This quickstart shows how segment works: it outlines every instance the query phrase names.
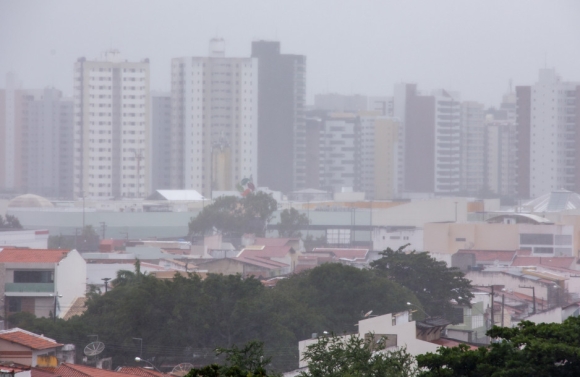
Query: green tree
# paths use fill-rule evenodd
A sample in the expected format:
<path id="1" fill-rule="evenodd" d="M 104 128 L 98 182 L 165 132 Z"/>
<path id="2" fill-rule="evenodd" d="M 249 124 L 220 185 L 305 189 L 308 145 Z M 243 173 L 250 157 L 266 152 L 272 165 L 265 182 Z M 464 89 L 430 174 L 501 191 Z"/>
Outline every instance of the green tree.
<path id="1" fill-rule="evenodd" d="M 225 365 L 212 364 L 202 368 L 193 368 L 185 377 L 215 377 L 222 376 L 241 377 L 276 376 L 276 374 L 267 372 L 266 367 L 272 357 L 264 357 L 264 346 L 262 342 L 254 341 L 250 341 L 241 348 L 234 346 L 230 348 L 217 348 L 216 355 L 225 354 Z"/>
<path id="2" fill-rule="evenodd" d="M 444 316 L 451 318 L 453 306 L 450 300 L 454 300 L 460 304 L 470 306 L 470 301 L 473 297 L 470 282 L 458 268 L 448 268 L 445 262 L 435 260 L 426 252 L 411 252 L 406 254 L 403 250 L 406 245 L 395 251 L 389 248 L 379 254 L 383 257 L 370 263 L 372 268 L 412 291 L 416 296 L 426 312 L 432 316 Z"/>
<path id="3" fill-rule="evenodd" d="M 17 229 L 21 229 L 23 228 L 19 220 L 16 216 L 8 214 L 7 214 L 4 219 L 0 214 L 0 228 Z"/>
<path id="4" fill-rule="evenodd" d="M 363 338 L 357 335 L 340 337 L 334 335 L 330 336 L 319 337 L 317 342 L 306 347 L 303 360 L 308 362 L 308 370 L 300 373 L 299 377 L 342 377 L 351 376 L 380 377 L 409 377 L 417 375 L 414 357 L 407 352 L 404 347 L 393 351 L 385 351 L 386 338 L 382 337 L 377 342 L 374 334 L 369 334 Z"/>
<path id="5" fill-rule="evenodd" d="M 476 350 L 470 350 L 468 346 L 462 345 L 452 348 L 441 347 L 436 352 L 417 356 L 418 366 L 424 370 L 419 376 L 426 377 L 444 377 L 460 376 L 465 377 L 504 376 L 508 377 L 523 376 L 580 376 L 580 317 L 570 317 L 561 324 L 553 323 L 545 323 L 537 324 L 527 321 L 522 322 L 515 328 L 494 327 L 486 333 L 496 340 L 488 347 L 481 347 Z"/>
<path id="6" fill-rule="evenodd" d="M 212 204 L 205 207 L 196 217 L 191 219 L 189 223 L 189 230 L 190 234 L 195 234 L 204 235 L 215 229 L 226 235 L 239 235 L 245 233 L 253 233 L 260 236 L 264 235 L 267 222 L 271 219 L 272 214 L 277 208 L 277 202 L 271 195 L 261 192 L 257 192 L 241 198 L 231 196 L 218 198 Z"/>
<path id="7" fill-rule="evenodd" d="M 300 230 L 309 225 L 310 222 L 306 214 L 300 214 L 296 209 L 292 208 L 283 210 L 280 214 L 280 221 L 278 224 L 278 232 L 281 237 L 301 237 L 301 233 Z"/>

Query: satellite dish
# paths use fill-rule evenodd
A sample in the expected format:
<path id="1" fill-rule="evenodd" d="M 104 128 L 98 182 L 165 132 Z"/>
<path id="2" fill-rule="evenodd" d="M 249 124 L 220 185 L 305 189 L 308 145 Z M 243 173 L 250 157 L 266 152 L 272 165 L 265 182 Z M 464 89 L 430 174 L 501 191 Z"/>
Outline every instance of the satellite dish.
<path id="1" fill-rule="evenodd" d="M 370 310 L 370 311 L 364 314 L 364 318 L 367 318 L 372 314 L 373 310 Z"/>
<path id="2" fill-rule="evenodd" d="M 105 348 L 105 344 L 99 341 L 95 341 L 88 344 L 84 349 L 84 354 L 87 356 L 95 356 L 101 353 Z"/>
<path id="3" fill-rule="evenodd" d="M 193 370 L 194 366 L 190 363 L 180 363 L 174 367 L 170 373 L 170 374 L 175 376 L 182 377 L 189 373 L 192 368 Z"/>

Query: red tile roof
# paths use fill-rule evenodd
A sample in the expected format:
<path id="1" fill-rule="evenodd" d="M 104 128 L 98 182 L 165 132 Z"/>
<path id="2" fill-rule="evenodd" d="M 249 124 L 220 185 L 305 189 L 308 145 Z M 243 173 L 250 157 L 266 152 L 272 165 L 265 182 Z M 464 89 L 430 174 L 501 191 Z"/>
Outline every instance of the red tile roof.
<path id="1" fill-rule="evenodd" d="M 271 269 L 277 269 L 289 266 L 287 264 L 274 261 L 265 258 L 246 256 L 239 256 L 231 259 L 239 262 L 248 264 L 260 267 Z"/>
<path id="2" fill-rule="evenodd" d="M 569 268 L 574 263 L 575 259 L 574 257 L 527 257 L 517 256 L 512 263 L 512 266 L 542 266 L 560 268 Z"/>
<path id="3" fill-rule="evenodd" d="M 334 254 L 337 258 L 356 259 L 365 259 L 368 253 L 369 249 L 357 249 L 335 248 L 314 248 L 311 253 L 326 253 L 330 252 Z"/>
<path id="4" fill-rule="evenodd" d="M 54 250 L 44 249 L 15 249 L 5 248 L 0 250 L 0 263 L 58 263 L 71 251 L 58 249 Z"/>
<path id="5" fill-rule="evenodd" d="M 65 377 L 120 377 L 135 376 L 132 374 L 107 370 L 95 368 L 84 365 L 75 364 L 63 363 L 56 369 L 55 373 L 60 376 Z"/>
<path id="6" fill-rule="evenodd" d="M 237 256 L 249 257 L 272 258 L 283 258 L 287 256 L 293 249 L 289 246 L 264 246 L 263 250 L 252 249 L 251 247 L 243 249 Z"/>
<path id="7" fill-rule="evenodd" d="M 514 258 L 517 252 L 516 250 L 468 250 L 462 249 L 457 251 L 458 253 L 465 254 L 474 254 L 477 262 L 492 262 L 496 260 L 503 262 L 511 262 Z"/>
<path id="8" fill-rule="evenodd" d="M 23 330 L 19 328 L 13 328 L 13 329 L 2 331 L 0 333 L 0 339 L 25 346 L 34 350 L 40 350 L 54 348 L 62 346 L 63 344 L 58 343 L 52 339 Z"/>
<path id="9" fill-rule="evenodd" d="M 63 377 L 58 374 L 55 373 L 56 368 L 46 368 L 35 367 L 31 368 L 31 377 Z"/>
<path id="10" fill-rule="evenodd" d="M 165 374 L 162 373 L 157 371 L 140 367 L 133 367 L 121 366 L 116 369 L 117 372 L 134 375 L 142 377 L 165 377 Z"/>

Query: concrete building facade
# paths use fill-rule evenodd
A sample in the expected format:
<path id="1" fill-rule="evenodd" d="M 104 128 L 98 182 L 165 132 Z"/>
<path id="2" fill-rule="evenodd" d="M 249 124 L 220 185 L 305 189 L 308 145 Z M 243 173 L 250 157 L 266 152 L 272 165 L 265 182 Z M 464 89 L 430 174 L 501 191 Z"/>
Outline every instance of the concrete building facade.
<path id="1" fill-rule="evenodd" d="M 484 105 L 473 101 L 461 102 L 461 191 L 466 194 L 472 196 L 478 195 L 482 190 L 486 189 L 486 181 L 485 176 L 486 166 L 485 162 L 486 150 L 486 142 Z"/>
<path id="2" fill-rule="evenodd" d="M 577 146 L 580 139 L 580 83 L 562 81 L 554 69 L 540 69 L 538 82 L 532 86 L 516 87 L 517 101 L 518 155 L 518 195 L 523 198 L 533 198 L 558 189 L 565 189 L 577 192 L 580 188 L 580 150 Z"/>
<path id="3" fill-rule="evenodd" d="M 79 58 L 74 67 L 74 104 L 75 108 L 74 141 L 74 194 L 75 198 L 86 197 L 106 198 L 139 197 L 147 196 L 150 183 L 150 112 L 149 63 L 148 59 L 138 62 L 123 61 L 118 50 L 108 50 L 101 59 L 90 61 L 84 58 Z"/>
<path id="4" fill-rule="evenodd" d="M 258 152 L 258 165 L 259 185 L 287 193 L 291 191 L 306 188 L 306 170 L 308 166 L 304 144 L 306 136 L 306 128 L 304 115 L 306 98 L 306 57 L 302 55 L 280 54 L 280 42 L 268 41 L 254 41 L 252 45 L 252 58 L 256 58 L 258 62 L 258 116 L 257 120 Z"/>
<path id="5" fill-rule="evenodd" d="M 171 95 L 168 93 L 159 93 L 152 93 L 151 100 L 152 111 L 151 115 L 152 125 L 151 135 L 152 151 L 151 155 L 152 179 L 152 192 L 159 189 L 167 189 L 171 188 L 171 151 L 172 147 L 171 142 Z"/>
<path id="6" fill-rule="evenodd" d="M 172 84 L 171 135 L 172 139 L 171 170 L 171 184 L 173 188 L 194 189 L 209 197 L 212 191 L 227 191 L 235 189 L 237 184 L 245 178 L 258 182 L 258 71 L 257 58 L 225 58 L 225 42 L 220 39 L 213 39 L 210 44 L 210 57 L 191 57 L 173 58 L 172 63 Z"/>

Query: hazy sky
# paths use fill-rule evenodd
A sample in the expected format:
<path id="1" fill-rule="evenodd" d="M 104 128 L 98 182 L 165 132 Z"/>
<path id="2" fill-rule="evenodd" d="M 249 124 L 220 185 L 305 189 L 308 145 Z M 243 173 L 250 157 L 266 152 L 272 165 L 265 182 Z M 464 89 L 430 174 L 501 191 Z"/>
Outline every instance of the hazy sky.
<path id="1" fill-rule="evenodd" d="M 149 1 L 107 0 L 90 1 L 0 0 L 0 87 L 4 87 L 4 73 L 15 71 L 27 89 L 53 85 L 70 95 L 72 91 L 72 66 L 77 57 L 95 58 L 111 46 L 120 50 L 124 58 L 134 60 L 148 57 L 151 61 L 152 90 L 170 90 L 170 58 L 182 56 L 207 56 L 209 38 L 217 36 L 226 39 L 226 56 L 249 56 L 252 41 L 257 39 L 280 40 L 283 52 L 307 55 L 307 87 L 309 102 L 315 94 L 328 91 L 348 94 L 391 95 L 396 82 L 416 82 L 423 91 L 442 87 L 461 92 L 462 99 L 480 101 L 490 105 L 497 104 L 512 78 L 514 85 L 527 85 L 535 82 L 538 69 L 545 65 L 556 68 L 564 79 L 580 81 L 580 1 L 487 0 L 483 1 L 437 0 L 416 1 L 314 0 Z"/>

